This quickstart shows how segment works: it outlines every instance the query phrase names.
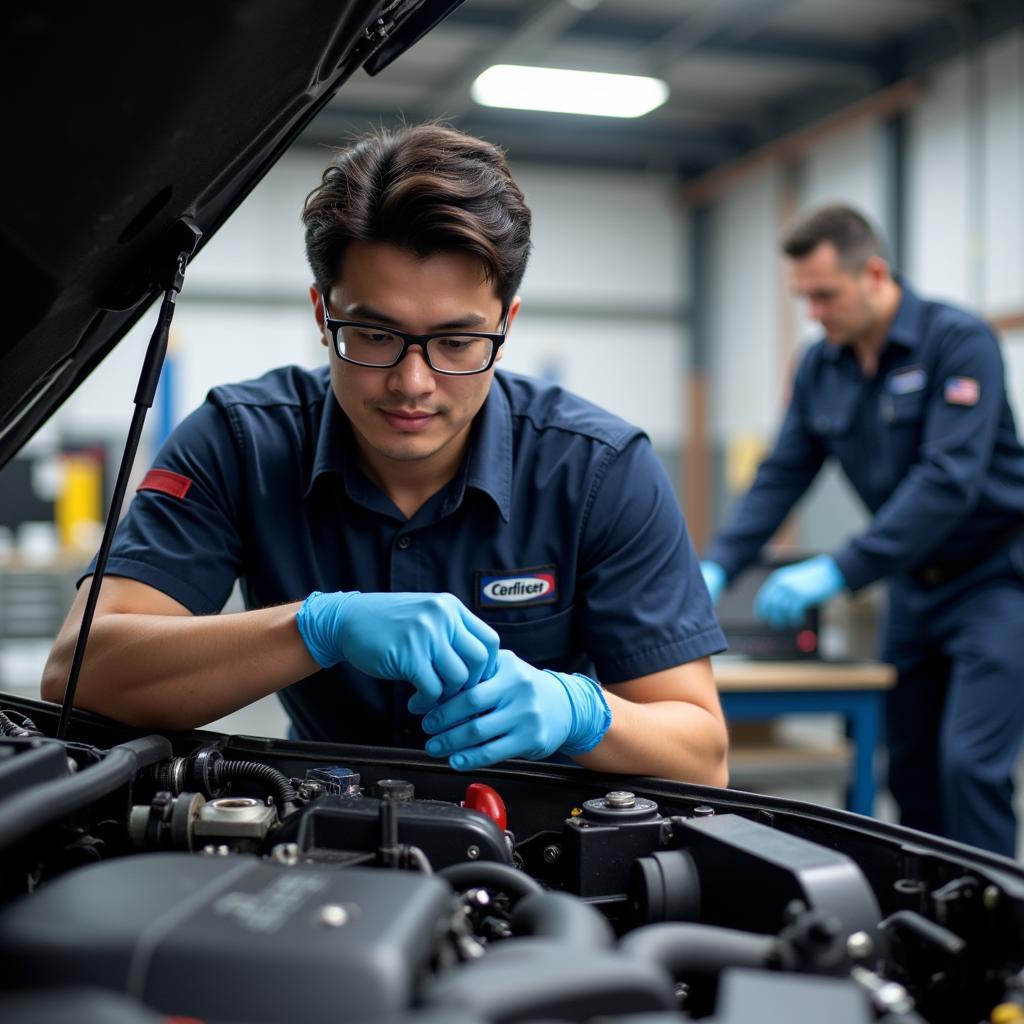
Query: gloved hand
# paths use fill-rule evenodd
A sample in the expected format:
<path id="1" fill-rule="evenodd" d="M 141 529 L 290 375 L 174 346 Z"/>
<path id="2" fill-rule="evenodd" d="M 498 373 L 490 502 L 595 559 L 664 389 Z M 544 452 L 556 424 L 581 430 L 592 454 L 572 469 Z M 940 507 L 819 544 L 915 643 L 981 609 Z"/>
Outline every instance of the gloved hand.
<path id="1" fill-rule="evenodd" d="M 704 560 L 700 564 L 700 570 L 710 595 L 713 606 L 717 604 L 719 597 L 727 582 L 724 568 L 716 562 Z"/>
<path id="2" fill-rule="evenodd" d="M 422 715 L 437 702 L 452 697 L 464 686 L 472 686 L 493 674 L 500 645 L 499 635 L 450 594 L 418 593 L 364 593 L 355 591 L 309 594 L 297 613 L 297 626 L 309 652 L 317 663 L 326 668 L 345 661 L 364 673 L 384 679 L 407 680 L 417 689 L 407 704 L 411 712 Z"/>
<path id="3" fill-rule="evenodd" d="M 769 576 L 756 595 L 754 609 L 756 615 L 777 628 L 793 627 L 799 625 L 808 609 L 825 601 L 840 591 L 845 584 L 845 578 L 832 556 L 823 555 L 778 569 Z"/>
<path id="4" fill-rule="evenodd" d="M 587 677 L 537 669 L 507 650 L 500 650 L 495 674 L 433 709 L 423 720 L 423 728 L 434 736 L 426 744 L 427 753 L 439 757 L 449 755 L 449 764 L 458 771 L 475 769 L 514 757 L 539 759 L 558 751 L 569 755 L 588 752 L 600 742 L 611 723 L 611 712 L 598 683 Z"/>

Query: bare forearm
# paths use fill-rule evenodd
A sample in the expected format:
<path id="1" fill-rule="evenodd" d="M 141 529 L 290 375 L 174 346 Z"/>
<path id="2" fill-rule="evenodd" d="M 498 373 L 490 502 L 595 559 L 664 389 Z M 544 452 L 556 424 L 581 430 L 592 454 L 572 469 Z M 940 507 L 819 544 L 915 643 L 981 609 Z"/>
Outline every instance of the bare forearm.
<path id="1" fill-rule="evenodd" d="M 226 615 L 194 616 L 109 613 L 94 621 L 76 694 L 76 705 L 140 727 L 179 729 L 201 726 L 315 672 L 318 666 L 309 655 L 295 625 L 296 604 Z M 44 674 L 43 693 L 49 700 L 62 700 L 75 643 L 75 634 L 62 634 L 52 652 Z"/>
<path id="2" fill-rule="evenodd" d="M 599 771 L 648 775 L 708 785 L 725 786 L 729 782 L 726 762 L 727 734 L 722 719 L 697 705 L 676 700 L 639 703 L 605 692 L 612 715 L 612 723 L 602 742 L 590 752 L 575 759 L 585 767 Z"/>

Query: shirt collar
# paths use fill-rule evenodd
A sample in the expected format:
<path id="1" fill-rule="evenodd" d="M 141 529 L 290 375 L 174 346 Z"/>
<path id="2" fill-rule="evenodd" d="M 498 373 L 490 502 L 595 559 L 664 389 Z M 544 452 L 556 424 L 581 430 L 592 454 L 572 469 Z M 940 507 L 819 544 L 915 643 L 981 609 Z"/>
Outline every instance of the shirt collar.
<path id="1" fill-rule="evenodd" d="M 503 518 L 507 523 L 510 518 L 512 479 L 512 420 L 510 404 L 504 390 L 494 378 L 483 405 L 474 422 L 467 457 L 445 504 L 443 514 L 448 514 L 461 504 L 467 485 L 490 495 Z M 314 458 L 305 495 L 309 496 L 320 476 L 330 473 L 344 473 L 347 486 L 352 483 L 351 473 L 356 464 L 350 426 L 334 395 L 328 378 Z"/>
<path id="2" fill-rule="evenodd" d="M 890 325 L 886 339 L 887 343 L 894 342 L 903 347 L 911 350 L 917 347 L 921 339 L 921 323 L 924 312 L 924 304 L 917 294 L 909 287 L 900 275 L 894 275 L 894 279 L 901 289 L 901 299 L 895 316 Z M 832 362 L 838 361 L 848 347 L 830 344 L 826 340 L 823 350 L 824 357 Z"/>
<path id="3" fill-rule="evenodd" d="M 347 465 L 351 461 L 349 457 L 349 432 L 347 420 L 335 397 L 328 377 L 326 382 L 323 406 L 313 463 L 305 494 L 308 498 L 320 476 L 329 473 L 344 473 Z"/>
<path id="4" fill-rule="evenodd" d="M 465 474 L 457 478 L 461 483 L 453 490 L 444 510 L 445 514 L 455 509 L 462 501 L 465 487 L 472 487 L 490 496 L 505 522 L 510 521 L 512 482 L 512 418 L 509 400 L 496 375 L 492 381 L 488 395 L 474 422 L 469 449 L 465 463 Z"/>

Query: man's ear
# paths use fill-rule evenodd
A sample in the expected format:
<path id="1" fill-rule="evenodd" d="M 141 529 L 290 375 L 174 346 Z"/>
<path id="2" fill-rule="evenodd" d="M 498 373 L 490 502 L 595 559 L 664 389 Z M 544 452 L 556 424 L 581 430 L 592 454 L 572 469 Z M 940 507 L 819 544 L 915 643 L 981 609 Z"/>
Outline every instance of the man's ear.
<path id="1" fill-rule="evenodd" d="M 329 347 L 329 340 L 324 325 L 322 302 L 322 295 L 314 283 L 309 286 L 309 295 L 313 308 L 314 316 L 321 342 L 325 347 Z"/>
<path id="2" fill-rule="evenodd" d="M 888 263 L 882 256 L 876 255 L 872 255 L 865 261 L 864 270 L 868 275 L 873 284 L 877 285 L 881 284 L 890 279 L 891 273 Z"/>
<path id="3" fill-rule="evenodd" d="M 520 310 L 522 302 L 520 295 L 516 295 L 513 299 L 509 307 L 508 316 L 506 324 L 506 332 L 511 328 L 512 324 Z"/>

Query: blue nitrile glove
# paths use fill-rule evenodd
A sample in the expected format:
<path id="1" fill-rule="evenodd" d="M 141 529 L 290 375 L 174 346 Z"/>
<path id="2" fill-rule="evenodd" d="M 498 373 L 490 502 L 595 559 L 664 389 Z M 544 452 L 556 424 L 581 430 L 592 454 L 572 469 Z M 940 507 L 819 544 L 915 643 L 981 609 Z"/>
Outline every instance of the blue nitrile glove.
<path id="1" fill-rule="evenodd" d="M 514 757 L 540 759 L 558 751 L 569 755 L 585 753 L 600 743 L 611 723 L 611 712 L 598 683 L 586 677 L 535 668 L 507 650 L 500 650 L 495 674 L 433 709 L 423 720 L 423 728 L 433 735 L 425 747 L 431 756 L 449 756 L 449 764 L 457 770 L 472 770 Z"/>
<path id="2" fill-rule="evenodd" d="M 720 595 L 727 582 L 724 568 L 716 562 L 704 560 L 700 564 L 700 571 L 711 598 L 712 606 L 716 605 Z"/>
<path id="3" fill-rule="evenodd" d="M 832 556 L 823 555 L 778 569 L 769 576 L 756 595 L 754 606 L 755 614 L 777 628 L 795 627 L 801 623 L 808 608 L 821 604 L 839 592 L 845 584 L 845 578 Z"/>
<path id="4" fill-rule="evenodd" d="M 313 659 L 325 669 L 344 661 L 370 676 L 411 682 L 417 691 L 408 702 L 409 711 L 421 715 L 439 701 L 450 698 L 464 686 L 472 686 L 494 673 L 500 642 L 498 634 L 449 593 L 364 593 L 352 591 L 309 594 L 297 613 L 297 627 Z"/>

